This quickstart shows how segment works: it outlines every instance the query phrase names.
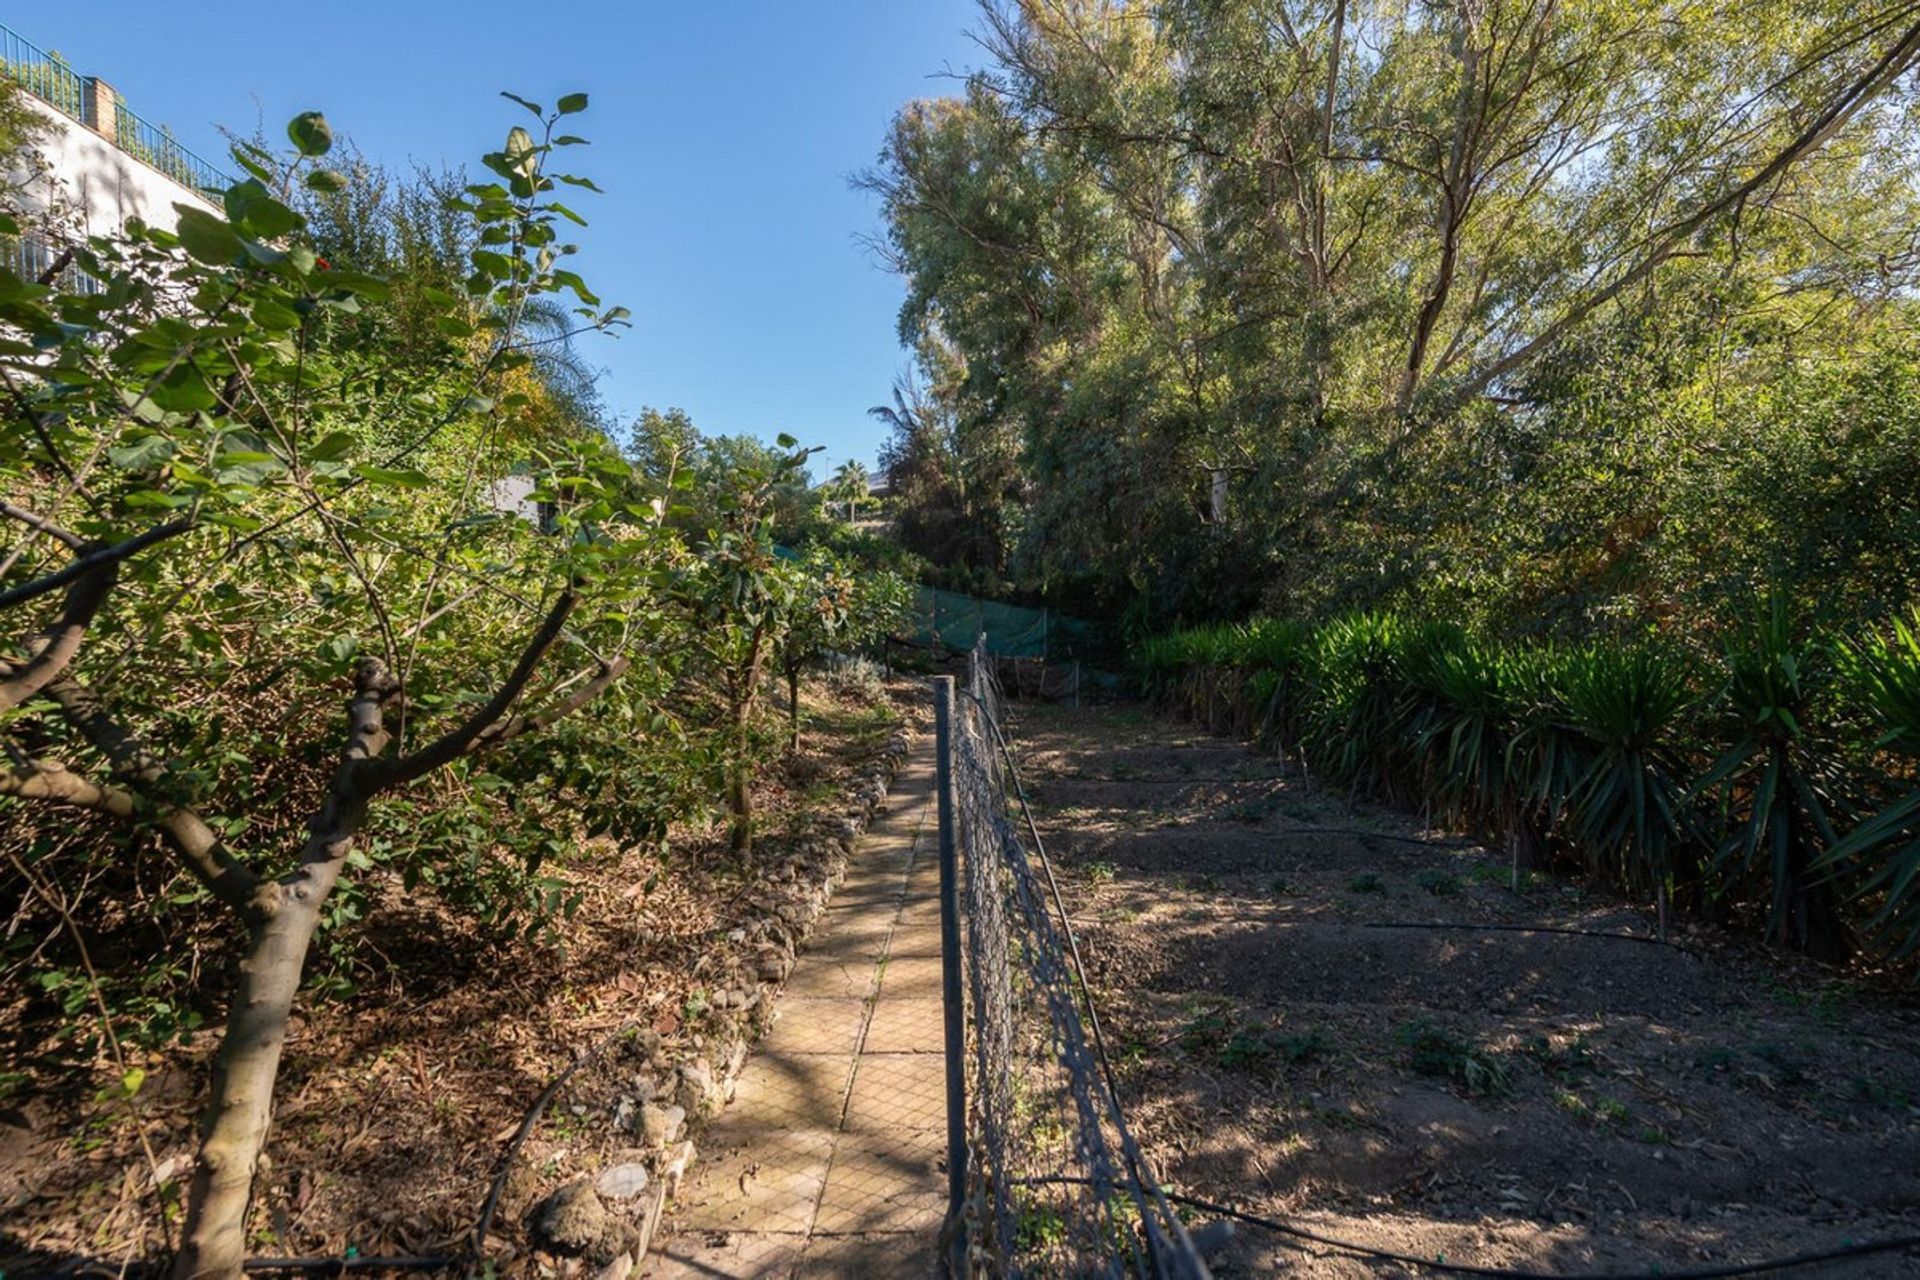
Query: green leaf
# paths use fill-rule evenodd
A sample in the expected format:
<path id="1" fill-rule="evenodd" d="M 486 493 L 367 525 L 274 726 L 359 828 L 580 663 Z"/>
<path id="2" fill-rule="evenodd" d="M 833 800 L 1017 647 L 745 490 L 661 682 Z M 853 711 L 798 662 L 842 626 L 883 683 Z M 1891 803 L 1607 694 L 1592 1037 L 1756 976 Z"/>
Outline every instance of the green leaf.
<path id="1" fill-rule="evenodd" d="M 567 184 L 591 190 L 597 193 L 605 193 L 590 179 L 575 175 L 558 175 L 558 180 Z"/>
<path id="2" fill-rule="evenodd" d="M 210 265 L 228 265 L 245 251 L 240 237 L 227 222 L 203 210 L 177 203 L 175 208 L 179 216 L 176 232 L 182 246 L 191 257 Z"/>
<path id="3" fill-rule="evenodd" d="M 370 484 L 410 488 L 428 487 L 430 480 L 424 473 L 414 469 L 390 469 L 361 463 L 353 469 L 357 475 Z"/>
<path id="4" fill-rule="evenodd" d="M 558 213 L 576 224 L 583 227 L 588 225 L 586 220 L 568 207 L 554 200 L 546 206 L 554 212 Z"/>
<path id="5" fill-rule="evenodd" d="M 271 332 L 283 332 L 299 328 L 302 318 L 292 308 L 270 298 L 262 298 L 255 301 L 252 308 L 252 315 L 255 322 Z"/>
<path id="6" fill-rule="evenodd" d="M 574 114 L 583 111 L 587 108 L 589 99 L 587 93 L 577 93 L 564 94 L 557 102 L 557 110 L 562 115 Z"/>
<path id="7" fill-rule="evenodd" d="M 336 170 L 318 169 L 307 174 L 304 180 L 307 187 L 313 191 L 330 194 L 346 191 L 349 184 L 347 178 Z"/>
<path id="8" fill-rule="evenodd" d="M 331 128 L 323 114 L 317 111 L 308 111 L 295 116 L 287 126 L 288 136 L 303 157 L 317 157 L 325 154 L 332 148 L 333 136 Z"/>
<path id="9" fill-rule="evenodd" d="M 356 442 L 355 436 L 347 432 L 336 430 L 328 434 L 306 451 L 305 456 L 310 461 L 330 461 L 344 456 L 350 451 Z"/>
<path id="10" fill-rule="evenodd" d="M 571 289 L 582 302 L 590 306 L 598 306 L 600 299 L 590 291 L 583 280 L 577 273 L 566 270 L 557 270 L 552 273 L 552 278 L 557 286 Z"/>
<path id="11" fill-rule="evenodd" d="M 174 442 L 168 437 L 156 434 L 139 438 L 128 444 L 112 448 L 108 452 L 109 462 L 118 469 L 130 471 L 142 471 L 149 470 L 167 461 L 175 450 Z"/>
<path id="12" fill-rule="evenodd" d="M 302 227 L 306 221 L 302 216 L 278 201 L 268 197 L 260 197 L 245 202 L 240 216 L 236 221 L 239 227 L 251 235 L 269 239 L 278 238 Z"/>
<path id="13" fill-rule="evenodd" d="M 507 91 L 501 91 L 501 96 L 520 105 L 525 108 L 537 118 L 544 118 L 545 113 L 543 107 L 526 99 Z"/>
<path id="14" fill-rule="evenodd" d="M 385 302 L 391 299 L 391 287 L 386 280 L 365 273 L 340 269 L 333 269 L 324 273 L 322 278 L 328 288 L 349 292 L 374 302 Z"/>

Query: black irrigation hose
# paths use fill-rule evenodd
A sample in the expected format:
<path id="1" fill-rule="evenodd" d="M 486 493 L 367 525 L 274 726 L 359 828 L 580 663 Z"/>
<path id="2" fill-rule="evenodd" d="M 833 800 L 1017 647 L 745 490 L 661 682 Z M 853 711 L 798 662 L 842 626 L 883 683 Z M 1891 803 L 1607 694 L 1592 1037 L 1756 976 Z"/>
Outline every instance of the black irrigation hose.
<path id="1" fill-rule="evenodd" d="M 1155 1187 L 1160 1198 L 1340 1251 L 1440 1273 L 1494 1277 L 1504 1280 L 1726 1280 L 1826 1262 L 1850 1260 L 1897 1251 L 1920 1250 L 1920 1235 L 1898 1237 L 1769 1259 L 1754 1263 L 1640 1272 L 1556 1273 L 1452 1263 L 1374 1247 L 1322 1234 L 1296 1225 Z M 1546 933 L 1652 944 L 1694 954 L 1685 946 L 1658 938 L 1558 926 L 1486 925 L 1414 922 L 1381 922 L 1361 927 L 1380 928 Z M 986 717 L 999 741 L 1043 866 L 1051 872 L 1008 742 L 990 716 Z M 1120 1100 L 1092 1004 L 1092 995 L 1081 973 L 1080 982 L 1095 1033 L 1095 1046 L 1117 1108 Z M 1082 1177 L 1056 1176 L 1016 1180 L 1026 1185 L 1055 1184 L 1101 1186 L 1100 1180 Z M 1402 841 L 1434 848 L 1435 842 L 1356 831 L 1345 834 Z M 1053 893 L 1065 925 L 1068 919 L 1056 885 Z M 1073 936 L 1069 923 L 1066 933 L 1071 943 Z"/>
<path id="2" fill-rule="evenodd" d="M 1561 926 L 1490 923 L 1430 922 L 1395 922 L 1359 922 L 1360 928 L 1447 931 L 1541 933 L 1638 943 L 1668 948 L 1690 955 L 1699 954 L 1687 945 L 1656 937 Z"/>
<path id="3" fill-rule="evenodd" d="M 499 1203 L 519 1152 L 555 1096 L 580 1069 L 595 1061 L 620 1038 L 642 1025 L 636 1020 L 621 1026 L 593 1045 L 553 1078 L 532 1105 L 503 1153 L 469 1246 L 467 1276 L 469 1280 L 477 1274 L 485 1243 L 497 1213 Z"/>
<path id="4" fill-rule="evenodd" d="M 1455 1263 L 1388 1250 L 1334 1237 L 1273 1218 L 1256 1215 L 1198 1198 L 1161 1189 L 1160 1193 L 1167 1200 L 1340 1251 L 1442 1273 L 1495 1277 L 1505 1280 L 1724 1280 L 1826 1262 L 1856 1259 L 1890 1252 L 1920 1250 L 1920 1235 L 1896 1237 L 1858 1244 L 1849 1244 L 1761 1261 L 1676 1270 L 1659 1269 L 1635 1272 L 1546 1272 Z M 1025 1185 L 1056 1184 L 1099 1186 L 1099 1179 L 1070 1176 L 1054 1176 L 1018 1180 Z"/>
<path id="5" fill-rule="evenodd" d="M 462 1260 L 457 1256 L 403 1256 L 397 1257 L 358 1256 L 349 1258 L 308 1257 L 302 1258 L 258 1258 L 246 1260 L 243 1269 L 249 1273 L 295 1272 L 340 1275 L 358 1271 L 442 1271 L 457 1265 Z"/>

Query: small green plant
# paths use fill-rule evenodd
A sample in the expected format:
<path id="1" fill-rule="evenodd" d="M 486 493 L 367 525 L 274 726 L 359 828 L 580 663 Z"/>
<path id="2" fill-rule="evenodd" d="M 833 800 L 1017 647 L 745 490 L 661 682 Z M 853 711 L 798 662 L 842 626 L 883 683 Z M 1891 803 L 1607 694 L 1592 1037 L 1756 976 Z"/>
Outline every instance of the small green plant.
<path id="1" fill-rule="evenodd" d="M 1346 887 L 1349 892 L 1360 894 L 1383 894 L 1386 889 L 1384 881 L 1377 873 L 1364 872 L 1356 875 L 1349 880 Z"/>
<path id="2" fill-rule="evenodd" d="M 1417 886 L 1429 893 L 1441 897 L 1458 896 L 1462 891 L 1462 884 L 1459 877 L 1450 873 L 1436 869 L 1428 869 L 1415 874 L 1414 881 Z"/>
<path id="3" fill-rule="evenodd" d="M 1258 825 L 1264 821 L 1268 815 L 1269 810 L 1267 805 L 1260 801 L 1242 801 L 1226 807 L 1221 811 L 1224 818 L 1247 825 Z"/>
<path id="4" fill-rule="evenodd" d="M 1268 885 L 1268 892 L 1270 896 L 1277 898 L 1299 896 L 1302 890 L 1285 876 L 1274 876 Z"/>
<path id="5" fill-rule="evenodd" d="M 1396 1032 L 1396 1039 L 1408 1051 L 1408 1065 L 1418 1074 L 1447 1079 L 1478 1096 L 1504 1096 L 1512 1092 L 1511 1073 L 1506 1063 L 1492 1051 L 1461 1038 L 1430 1021 L 1417 1020 L 1402 1025 Z"/>
<path id="6" fill-rule="evenodd" d="M 1116 875 L 1116 865 L 1109 861 L 1096 861 L 1086 865 L 1085 872 L 1088 879 L 1093 884 L 1106 884 L 1112 882 Z"/>
<path id="7" fill-rule="evenodd" d="M 1539 1035 L 1526 1042 L 1523 1050 L 1538 1063 L 1544 1072 L 1558 1078 L 1569 1078 L 1598 1073 L 1601 1068 L 1586 1036 L 1578 1035 L 1562 1043 L 1546 1035 Z"/>

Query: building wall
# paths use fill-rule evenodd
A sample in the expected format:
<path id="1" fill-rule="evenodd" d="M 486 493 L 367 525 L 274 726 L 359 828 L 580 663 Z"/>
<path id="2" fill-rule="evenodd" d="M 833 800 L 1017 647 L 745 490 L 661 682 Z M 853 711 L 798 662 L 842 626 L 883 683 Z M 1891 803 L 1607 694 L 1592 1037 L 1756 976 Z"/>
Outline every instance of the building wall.
<path id="1" fill-rule="evenodd" d="M 58 184 L 60 204 L 78 215 L 81 235 L 117 234 L 128 218 L 138 216 L 149 224 L 171 231 L 177 223 L 176 203 L 213 212 L 216 207 L 195 191 L 123 151 L 93 129 L 24 93 L 19 99 L 48 123 L 37 149 L 51 167 L 51 182 Z M 41 181 L 31 185 L 22 200 L 31 209 L 45 210 L 52 195 Z"/>

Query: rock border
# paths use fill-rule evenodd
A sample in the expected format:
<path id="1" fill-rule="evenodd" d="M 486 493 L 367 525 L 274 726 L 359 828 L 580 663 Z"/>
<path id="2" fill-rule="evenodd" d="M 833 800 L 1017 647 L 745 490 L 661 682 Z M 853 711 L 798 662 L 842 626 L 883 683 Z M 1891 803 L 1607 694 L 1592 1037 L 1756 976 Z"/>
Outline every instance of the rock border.
<path id="1" fill-rule="evenodd" d="M 690 1131 L 702 1128 L 732 1100 L 751 1047 L 771 1027 L 774 1003 L 795 964 L 798 950 L 820 919 L 847 871 L 853 849 L 883 806 L 900 767 L 911 754 L 909 712 L 902 706 L 902 722 L 876 757 L 855 770 L 841 811 L 817 815 L 808 834 L 765 843 L 772 856 L 761 862 L 762 879 L 745 906 L 753 918 L 697 963 L 693 971 L 712 991 L 709 1031 L 692 1037 L 681 1052 L 671 1054 L 658 1031 L 637 1029 L 609 1055 L 626 1074 L 627 1084 L 612 1106 L 613 1124 L 636 1141 L 596 1173 L 575 1178 L 532 1203 L 526 1218 L 535 1247 L 566 1257 L 582 1257 L 597 1268 L 593 1280 L 627 1280 L 647 1258 L 667 1202 L 699 1155 Z"/>

